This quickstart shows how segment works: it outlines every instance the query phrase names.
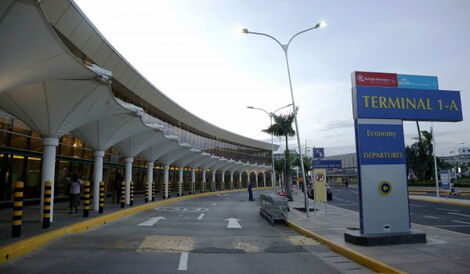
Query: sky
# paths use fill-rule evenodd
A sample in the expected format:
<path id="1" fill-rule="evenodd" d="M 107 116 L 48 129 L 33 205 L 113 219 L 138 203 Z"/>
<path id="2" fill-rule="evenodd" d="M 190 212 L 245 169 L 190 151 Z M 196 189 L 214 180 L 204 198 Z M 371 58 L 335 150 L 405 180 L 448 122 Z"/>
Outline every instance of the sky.
<path id="1" fill-rule="evenodd" d="M 251 31 L 267 33 L 286 43 L 292 35 L 323 20 L 328 22 L 328 27 L 310 31 L 296 37 L 289 47 L 289 59 L 295 101 L 299 108 L 298 119 L 302 147 L 324 147 L 326 156 L 355 152 L 351 94 L 351 71 L 369 71 L 438 76 L 440 89 L 461 91 L 464 122 L 450 123 L 434 122 L 437 155 L 447 155 L 460 143 L 470 146 L 470 115 L 467 109 L 470 103 L 470 0 L 365 1 L 330 0 L 326 1 L 302 0 L 292 1 L 270 0 L 99 0 L 74 0 L 115 49 L 158 89 L 189 111 L 215 125 L 244 136 L 270 142 L 270 136 L 260 131 L 269 126 L 269 116 L 261 111 L 247 109 L 248 105 L 272 111 L 291 102 L 285 59 L 281 47 L 269 38 L 237 33 L 237 28 L 244 27 Z M 416 142 L 417 131 L 415 122 L 404 122 L 406 145 Z M 421 130 L 430 130 L 431 122 L 420 122 Z M 290 148 L 297 147 L 296 137 L 289 139 Z M 283 140 L 275 137 L 275 144 L 284 144 Z"/>

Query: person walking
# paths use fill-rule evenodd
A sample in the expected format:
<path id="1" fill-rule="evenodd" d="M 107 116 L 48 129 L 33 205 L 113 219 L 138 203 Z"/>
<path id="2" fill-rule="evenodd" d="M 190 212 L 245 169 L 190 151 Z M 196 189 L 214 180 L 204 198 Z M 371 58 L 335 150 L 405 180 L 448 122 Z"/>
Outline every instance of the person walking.
<path id="1" fill-rule="evenodd" d="M 248 186 L 249 200 L 250 201 L 254 201 L 253 197 L 253 193 L 252 189 L 253 187 L 251 181 Z"/>
<path id="2" fill-rule="evenodd" d="M 113 187 L 112 202 L 115 203 L 120 203 L 120 196 L 121 188 L 121 184 L 123 180 L 123 176 L 119 173 L 117 173 L 113 182 Z"/>
<path id="3" fill-rule="evenodd" d="M 70 198 L 69 203 L 69 214 L 73 213 L 72 212 L 72 209 L 75 208 L 75 213 L 78 213 L 78 207 L 80 199 L 80 188 L 83 183 L 83 181 L 79 179 L 77 175 L 73 173 L 70 180 L 69 193 Z"/>
<path id="4" fill-rule="evenodd" d="M 348 188 L 349 180 L 347 177 L 345 180 L 345 187 Z"/>

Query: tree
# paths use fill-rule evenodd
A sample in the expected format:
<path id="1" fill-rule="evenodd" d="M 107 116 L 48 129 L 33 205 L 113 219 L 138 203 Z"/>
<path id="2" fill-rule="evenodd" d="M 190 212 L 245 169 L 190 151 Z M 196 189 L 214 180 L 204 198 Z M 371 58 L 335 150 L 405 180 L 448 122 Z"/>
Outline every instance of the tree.
<path id="1" fill-rule="evenodd" d="M 433 145 L 432 144 L 433 139 L 433 135 L 432 131 L 421 131 L 421 140 L 418 138 L 413 138 L 419 140 L 410 146 L 406 146 L 406 154 L 408 169 L 412 171 L 417 177 L 419 181 L 430 180 L 434 173 Z"/>
<path id="2" fill-rule="evenodd" d="M 294 113 L 284 115 L 284 114 L 277 115 L 273 114 L 272 115 L 274 123 L 268 128 L 261 131 L 271 134 L 275 136 L 281 136 L 285 138 L 286 145 L 285 154 L 285 159 L 289 159 L 288 138 L 295 135 L 295 132 L 292 127 L 292 122 L 294 121 L 295 115 Z M 288 200 L 292 201 L 293 199 L 291 187 L 290 164 L 290 160 L 285 160 L 285 175 L 286 181 L 285 188 Z"/>

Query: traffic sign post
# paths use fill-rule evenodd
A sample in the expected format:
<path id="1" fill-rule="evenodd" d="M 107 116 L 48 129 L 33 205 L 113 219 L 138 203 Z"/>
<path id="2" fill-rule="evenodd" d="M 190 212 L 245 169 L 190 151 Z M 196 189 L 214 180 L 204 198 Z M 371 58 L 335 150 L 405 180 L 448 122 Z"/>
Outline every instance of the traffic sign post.
<path id="1" fill-rule="evenodd" d="M 462 114 L 460 96 L 460 92 L 439 90 L 435 92 L 426 89 L 436 90 L 437 84 L 437 77 L 428 76 L 400 75 L 392 73 L 354 72 L 352 76 L 353 84 L 352 92 L 356 142 L 356 149 L 358 168 L 360 204 L 360 231 L 345 233 L 345 240 L 351 243 L 363 245 L 376 245 L 426 242 L 426 237 L 425 233 L 412 230 L 410 221 L 406 169 L 406 158 L 403 127 L 403 120 L 416 121 L 462 121 Z"/>

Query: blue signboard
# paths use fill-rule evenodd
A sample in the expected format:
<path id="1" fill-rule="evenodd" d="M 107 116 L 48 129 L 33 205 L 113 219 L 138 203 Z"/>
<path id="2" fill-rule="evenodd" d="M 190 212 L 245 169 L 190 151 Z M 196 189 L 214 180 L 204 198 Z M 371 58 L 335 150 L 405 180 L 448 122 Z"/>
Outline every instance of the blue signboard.
<path id="1" fill-rule="evenodd" d="M 415 89 L 419 89 L 438 90 L 438 78 L 434 76 L 427 76 L 409 75 L 399 74 L 397 75 L 398 81 L 398 87 L 401 88 Z"/>
<path id="2" fill-rule="evenodd" d="M 403 126 L 395 124 L 393 125 L 379 124 L 381 125 L 373 124 L 358 124 L 356 128 L 358 139 L 358 147 L 359 165 L 371 165 L 406 164 L 406 158 L 404 141 Z"/>
<path id="3" fill-rule="evenodd" d="M 313 160 L 312 163 L 312 168 L 318 168 L 329 169 L 342 168 L 342 164 L 341 160 Z"/>
<path id="4" fill-rule="evenodd" d="M 313 148 L 313 158 L 315 159 L 319 159 L 324 158 L 325 154 L 324 153 L 324 148 Z"/>
<path id="5" fill-rule="evenodd" d="M 355 118 L 395 119 L 419 121 L 462 121 L 462 109 L 460 95 L 460 91 L 450 91 L 440 90 L 437 92 L 430 92 L 426 90 L 418 89 L 388 88 L 368 87 L 357 87 L 353 89 L 353 98 L 355 98 Z"/>
<path id="6" fill-rule="evenodd" d="M 441 183 L 441 187 L 444 189 L 450 189 L 450 185 L 451 179 L 450 181 L 451 175 L 449 171 L 450 170 L 441 170 L 439 174 L 440 174 Z"/>

